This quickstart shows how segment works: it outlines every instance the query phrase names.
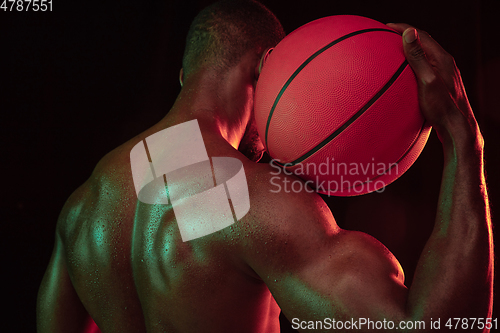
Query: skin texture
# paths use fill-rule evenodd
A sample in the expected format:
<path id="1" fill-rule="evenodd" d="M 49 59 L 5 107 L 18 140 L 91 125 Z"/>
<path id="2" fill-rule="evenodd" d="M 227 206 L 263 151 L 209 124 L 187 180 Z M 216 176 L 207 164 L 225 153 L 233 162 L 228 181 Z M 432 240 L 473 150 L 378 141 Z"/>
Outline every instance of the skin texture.
<path id="1" fill-rule="evenodd" d="M 452 58 L 427 34 L 403 24 L 390 25 L 402 33 L 406 56 L 418 78 L 422 112 L 442 140 L 445 161 L 441 190 L 434 230 L 421 256 L 413 284 L 408 287 L 404 285 L 404 274 L 396 258 L 378 241 L 366 234 L 340 229 L 323 200 L 316 193 L 272 193 L 270 179 L 275 170 L 266 164 L 257 164 L 251 161 L 263 148 L 253 134 L 253 96 L 261 54 L 249 51 L 238 64 L 221 77 L 204 67 L 184 79 L 181 72 L 182 91 L 167 116 L 153 127 L 106 155 L 98 164 L 89 180 L 73 193 L 62 210 L 58 223 L 54 251 L 39 292 L 37 314 L 39 332 L 84 332 L 92 330 L 96 323 L 103 332 L 279 332 L 279 306 L 289 319 L 312 320 L 369 318 L 374 321 L 424 320 L 428 332 L 430 318 L 445 320 L 455 317 L 491 317 L 492 299 L 493 259 L 491 225 L 483 168 L 483 140 L 469 104 L 457 69 Z M 134 145 L 155 132 L 192 119 L 198 120 L 208 155 L 234 157 L 242 161 L 247 179 L 250 197 L 250 211 L 245 217 L 231 226 L 213 234 L 183 243 L 170 205 L 150 205 L 138 202 L 132 182 L 129 154 Z M 280 174 L 281 181 L 299 181 L 296 177 Z M 254 156 L 245 156 L 236 149 L 242 146 Z"/>

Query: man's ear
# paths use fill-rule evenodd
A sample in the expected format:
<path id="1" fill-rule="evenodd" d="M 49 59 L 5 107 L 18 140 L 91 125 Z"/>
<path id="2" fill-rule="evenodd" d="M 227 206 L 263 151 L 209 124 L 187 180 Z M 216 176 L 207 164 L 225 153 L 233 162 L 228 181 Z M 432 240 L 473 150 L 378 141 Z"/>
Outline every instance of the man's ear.
<path id="1" fill-rule="evenodd" d="M 182 88 L 183 86 L 184 76 L 184 72 L 182 67 L 180 70 L 179 77 L 179 81 Z"/>
<path id="2" fill-rule="evenodd" d="M 256 69 L 255 76 L 258 79 L 262 70 L 262 68 L 267 59 L 270 54 L 274 49 L 275 48 L 267 48 L 263 53 L 260 60 L 259 64 Z"/>

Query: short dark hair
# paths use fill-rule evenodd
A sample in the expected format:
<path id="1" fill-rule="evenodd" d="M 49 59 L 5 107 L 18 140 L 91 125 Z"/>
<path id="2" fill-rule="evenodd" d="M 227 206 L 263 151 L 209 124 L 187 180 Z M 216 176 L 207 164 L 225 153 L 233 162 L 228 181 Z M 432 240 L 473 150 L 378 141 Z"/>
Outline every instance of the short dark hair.
<path id="1" fill-rule="evenodd" d="M 210 5 L 199 13 L 192 23 L 187 36 L 185 49 L 182 64 L 186 76 L 198 69 L 201 65 L 206 64 L 220 72 L 235 65 L 246 52 L 253 50 L 259 54 L 269 47 L 274 47 L 285 35 L 282 25 L 272 12 L 259 2 L 252 0 L 223 0 Z"/>

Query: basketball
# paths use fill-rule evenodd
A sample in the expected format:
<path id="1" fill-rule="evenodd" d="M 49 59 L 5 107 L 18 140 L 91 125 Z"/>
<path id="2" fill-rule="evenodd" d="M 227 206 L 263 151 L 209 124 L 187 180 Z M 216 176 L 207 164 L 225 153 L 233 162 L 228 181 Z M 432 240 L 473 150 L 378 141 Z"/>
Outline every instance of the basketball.
<path id="1" fill-rule="evenodd" d="M 266 56 L 256 88 L 254 104 L 255 118 L 259 135 L 272 159 L 271 164 L 282 172 L 293 173 L 303 179 L 309 188 L 323 194 L 341 196 L 361 195 L 375 191 L 381 191 L 408 170 L 418 157 L 425 145 L 431 129 L 420 112 L 416 78 L 405 58 L 400 34 L 380 22 L 364 17 L 349 15 L 340 15 L 322 18 L 311 22 L 295 30 L 286 37 Z"/>

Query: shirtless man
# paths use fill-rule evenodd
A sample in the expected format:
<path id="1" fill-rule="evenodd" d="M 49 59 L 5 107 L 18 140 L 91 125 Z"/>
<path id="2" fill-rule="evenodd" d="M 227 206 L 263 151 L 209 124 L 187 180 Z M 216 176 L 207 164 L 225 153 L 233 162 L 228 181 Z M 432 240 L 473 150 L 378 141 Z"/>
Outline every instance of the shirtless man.
<path id="1" fill-rule="evenodd" d="M 173 107 L 159 123 L 108 154 L 99 162 L 89 180 L 73 193 L 64 207 L 58 221 L 54 251 L 39 291 L 37 317 L 39 332 L 83 332 L 97 324 L 101 332 L 278 332 L 280 307 L 291 323 L 331 318 L 349 325 L 361 318 L 395 323 L 395 332 L 402 321 L 417 320 L 425 322 L 425 331 L 429 331 L 431 319 L 440 319 L 442 328 L 448 318 L 485 318 L 491 316 L 493 260 L 491 224 L 483 168 L 483 140 L 467 99 L 458 70 L 452 58 L 426 33 L 403 24 L 389 25 L 401 33 L 406 56 L 418 79 L 422 112 L 442 141 L 445 162 L 435 227 L 421 256 L 412 286 L 405 286 L 403 271 L 395 257 L 379 242 L 366 234 L 340 229 L 323 200 L 316 193 L 270 193 L 271 165 L 254 163 L 264 149 L 256 134 L 252 115 L 254 90 L 262 55 L 283 36 L 280 24 L 269 12 L 256 3 L 246 2 L 234 6 L 230 0 L 211 7 L 198 16 L 190 31 L 181 74 L 182 89 Z M 198 121 L 209 156 L 225 156 L 239 159 L 243 164 L 249 188 L 250 211 L 234 225 L 200 238 L 183 243 L 171 205 L 150 205 L 138 201 L 131 174 L 130 151 L 137 143 L 156 132 L 193 119 Z M 295 177 L 281 174 L 282 180 L 299 181 Z M 350 328 L 369 329 L 358 325 Z M 247 151 L 247 157 L 237 150 Z"/>

